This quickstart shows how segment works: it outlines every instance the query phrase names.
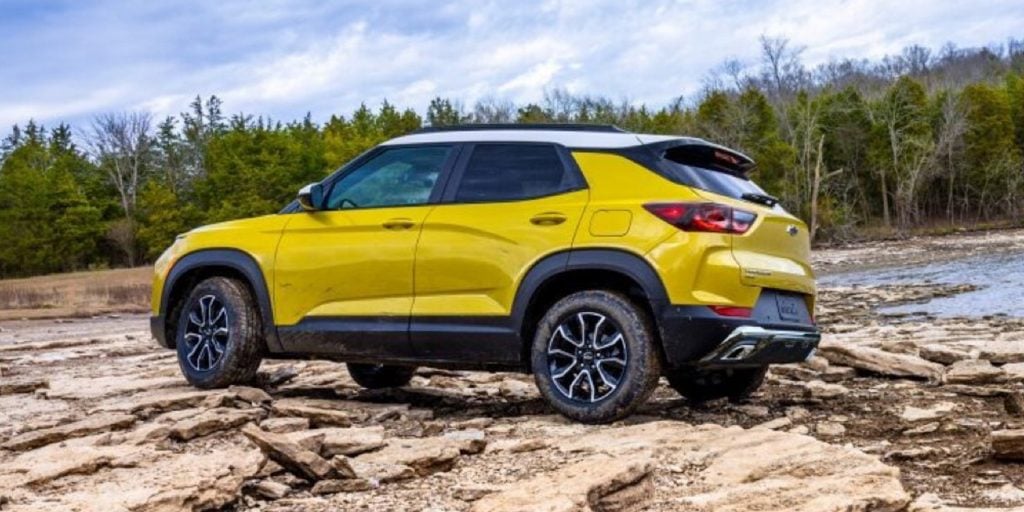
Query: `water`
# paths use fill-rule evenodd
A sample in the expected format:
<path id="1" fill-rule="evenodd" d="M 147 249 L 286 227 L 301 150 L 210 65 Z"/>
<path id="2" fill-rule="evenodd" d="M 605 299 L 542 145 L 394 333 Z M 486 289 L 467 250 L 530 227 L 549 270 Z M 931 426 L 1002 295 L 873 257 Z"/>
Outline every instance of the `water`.
<path id="1" fill-rule="evenodd" d="M 848 272 L 825 276 L 819 279 L 820 286 L 832 286 L 896 284 L 969 284 L 977 286 L 977 290 L 948 297 L 940 297 L 921 304 L 911 304 L 882 308 L 881 313 L 924 313 L 937 316 L 974 316 L 1003 315 L 1024 317 L 1024 252 L 1006 252 L 922 265 Z"/>

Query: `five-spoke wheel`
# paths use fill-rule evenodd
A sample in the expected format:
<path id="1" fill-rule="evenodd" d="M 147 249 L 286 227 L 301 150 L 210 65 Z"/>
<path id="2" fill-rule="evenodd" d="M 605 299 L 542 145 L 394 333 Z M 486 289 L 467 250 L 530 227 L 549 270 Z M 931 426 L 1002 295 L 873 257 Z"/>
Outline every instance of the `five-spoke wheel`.
<path id="1" fill-rule="evenodd" d="M 645 401 L 660 377 L 660 360 L 654 340 L 654 332 L 649 318 L 642 308 L 625 296 L 611 291 L 594 290 L 574 293 L 556 302 L 541 318 L 535 334 L 532 349 L 532 367 L 539 390 L 557 411 L 574 420 L 591 423 L 604 423 L 625 417 Z"/>
<path id="2" fill-rule="evenodd" d="M 175 340 L 180 367 L 188 382 L 200 388 L 215 388 L 252 381 L 260 364 L 263 347 L 262 322 L 250 290 L 243 282 L 225 277 L 211 277 L 196 284 L 187 297 L 173 309 L 178 318 Z"/>
<path id="3" fill-rule="evenodd" d="M 214 367 L 223 356 L 230 333 L 228 309 L 213 295 L 204 295 L 192 305 L 188 313 L 188 321 L 184 335 L 184 341 L 187 347 L 186 362 L 194 369 L 198 371 L 207 371 Z"/>
<path id="4" fill-rule="evenodd" d="M 556 389 L 567 398 L 594 403 L 604 399 L 618 388 L 627 369 L 628 361 L 628 348 L 620 327 L 606 316 L 594 311 L 580 311 L 563 319 L 549 339 L 547 350 L 549 370 Z"/>

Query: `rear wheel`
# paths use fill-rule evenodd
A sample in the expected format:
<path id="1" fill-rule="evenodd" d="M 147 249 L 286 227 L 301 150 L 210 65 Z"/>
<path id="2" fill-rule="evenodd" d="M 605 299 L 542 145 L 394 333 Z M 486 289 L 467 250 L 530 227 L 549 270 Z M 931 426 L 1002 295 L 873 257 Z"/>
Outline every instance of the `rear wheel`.
<path id="1" fill-rule="evenodd" d="M 373 389 L 400 387 L 407 385 L 411 380 L 416 368 L 409 366 L 399 366 L 347 363 L 348 372 L 355 382 L 364 388 Z"/>
<path id="2" fill-rule="evenodd" d="M 176 347 L 180 368 L 187 381 L 194 386 L 205 389 L 226 387 L 230 385 L 252 382 L 261 363 L 262 345 L 262 321 L 248 287 L 238 280 L 221 277 L 214 277 L 202 281 L 194 287 L 182 306 L 178 308 L 179 314 L 176 333 Z"/>
<path id="3" fill-rule="evenodd" d="M 727 397 L 732 402 L 740 401 L 748 397 L 760 387 L 763 382 L 767 369 L 766 367 L 707 370 L 701 370 L 686 368 L 666 372 L 666 376 L 671 387 L 684 397 L 692 402 L 699 403 Z"/>
<path id="4" fill-rule="evenodd" d="M 539 390 L 545 398 L 558 412 L 571 419 L 586 423 L 605 423 L 620 419 L 630 414 L 645 401 L 656 386 L 660 373 L 660 361 L 655 343 L 653 326 L 644 311 L 626 297 L 610 291 L 584 291 L 567 296 L 552 306 L 539 323 L 532 346 L 532 367 Z"/>

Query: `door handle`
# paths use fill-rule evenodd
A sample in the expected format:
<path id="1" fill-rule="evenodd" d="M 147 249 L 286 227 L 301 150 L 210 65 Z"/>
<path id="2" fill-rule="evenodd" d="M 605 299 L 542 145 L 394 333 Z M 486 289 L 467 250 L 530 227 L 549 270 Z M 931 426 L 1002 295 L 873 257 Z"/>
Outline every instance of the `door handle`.
<path id="1" fill-rule="evenodd" d="M 549 226 L 558 225 L 564 223 L 567 219 L 566 215 L 559 212 L 545 212 L 533 216 L 529 221 L 535 225 L 542 226 Z"/>
<path id="2" fill-rule="evenodd" d="M 395 219 L 390 219 L 384 222 L 382 225 L 385 229 L 392 230 L 404 230 L 412 228 L 415 224 L 411 219 L 401 218 L 397 218 Z"/>

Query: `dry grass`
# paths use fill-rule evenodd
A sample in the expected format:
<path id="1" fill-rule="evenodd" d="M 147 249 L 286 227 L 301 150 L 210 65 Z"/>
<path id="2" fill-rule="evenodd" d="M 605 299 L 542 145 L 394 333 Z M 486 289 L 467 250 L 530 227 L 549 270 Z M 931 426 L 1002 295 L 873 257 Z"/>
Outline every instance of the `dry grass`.
<path id="1" fill-rule="evenodd" d="M 61 274 L 0 281 L 0 320 L 24 318 L 45 318 L 93 315 L 120 312 L 144 312 L 149 309 L 152 274 L 152 267 L 137 268 Z"/>

